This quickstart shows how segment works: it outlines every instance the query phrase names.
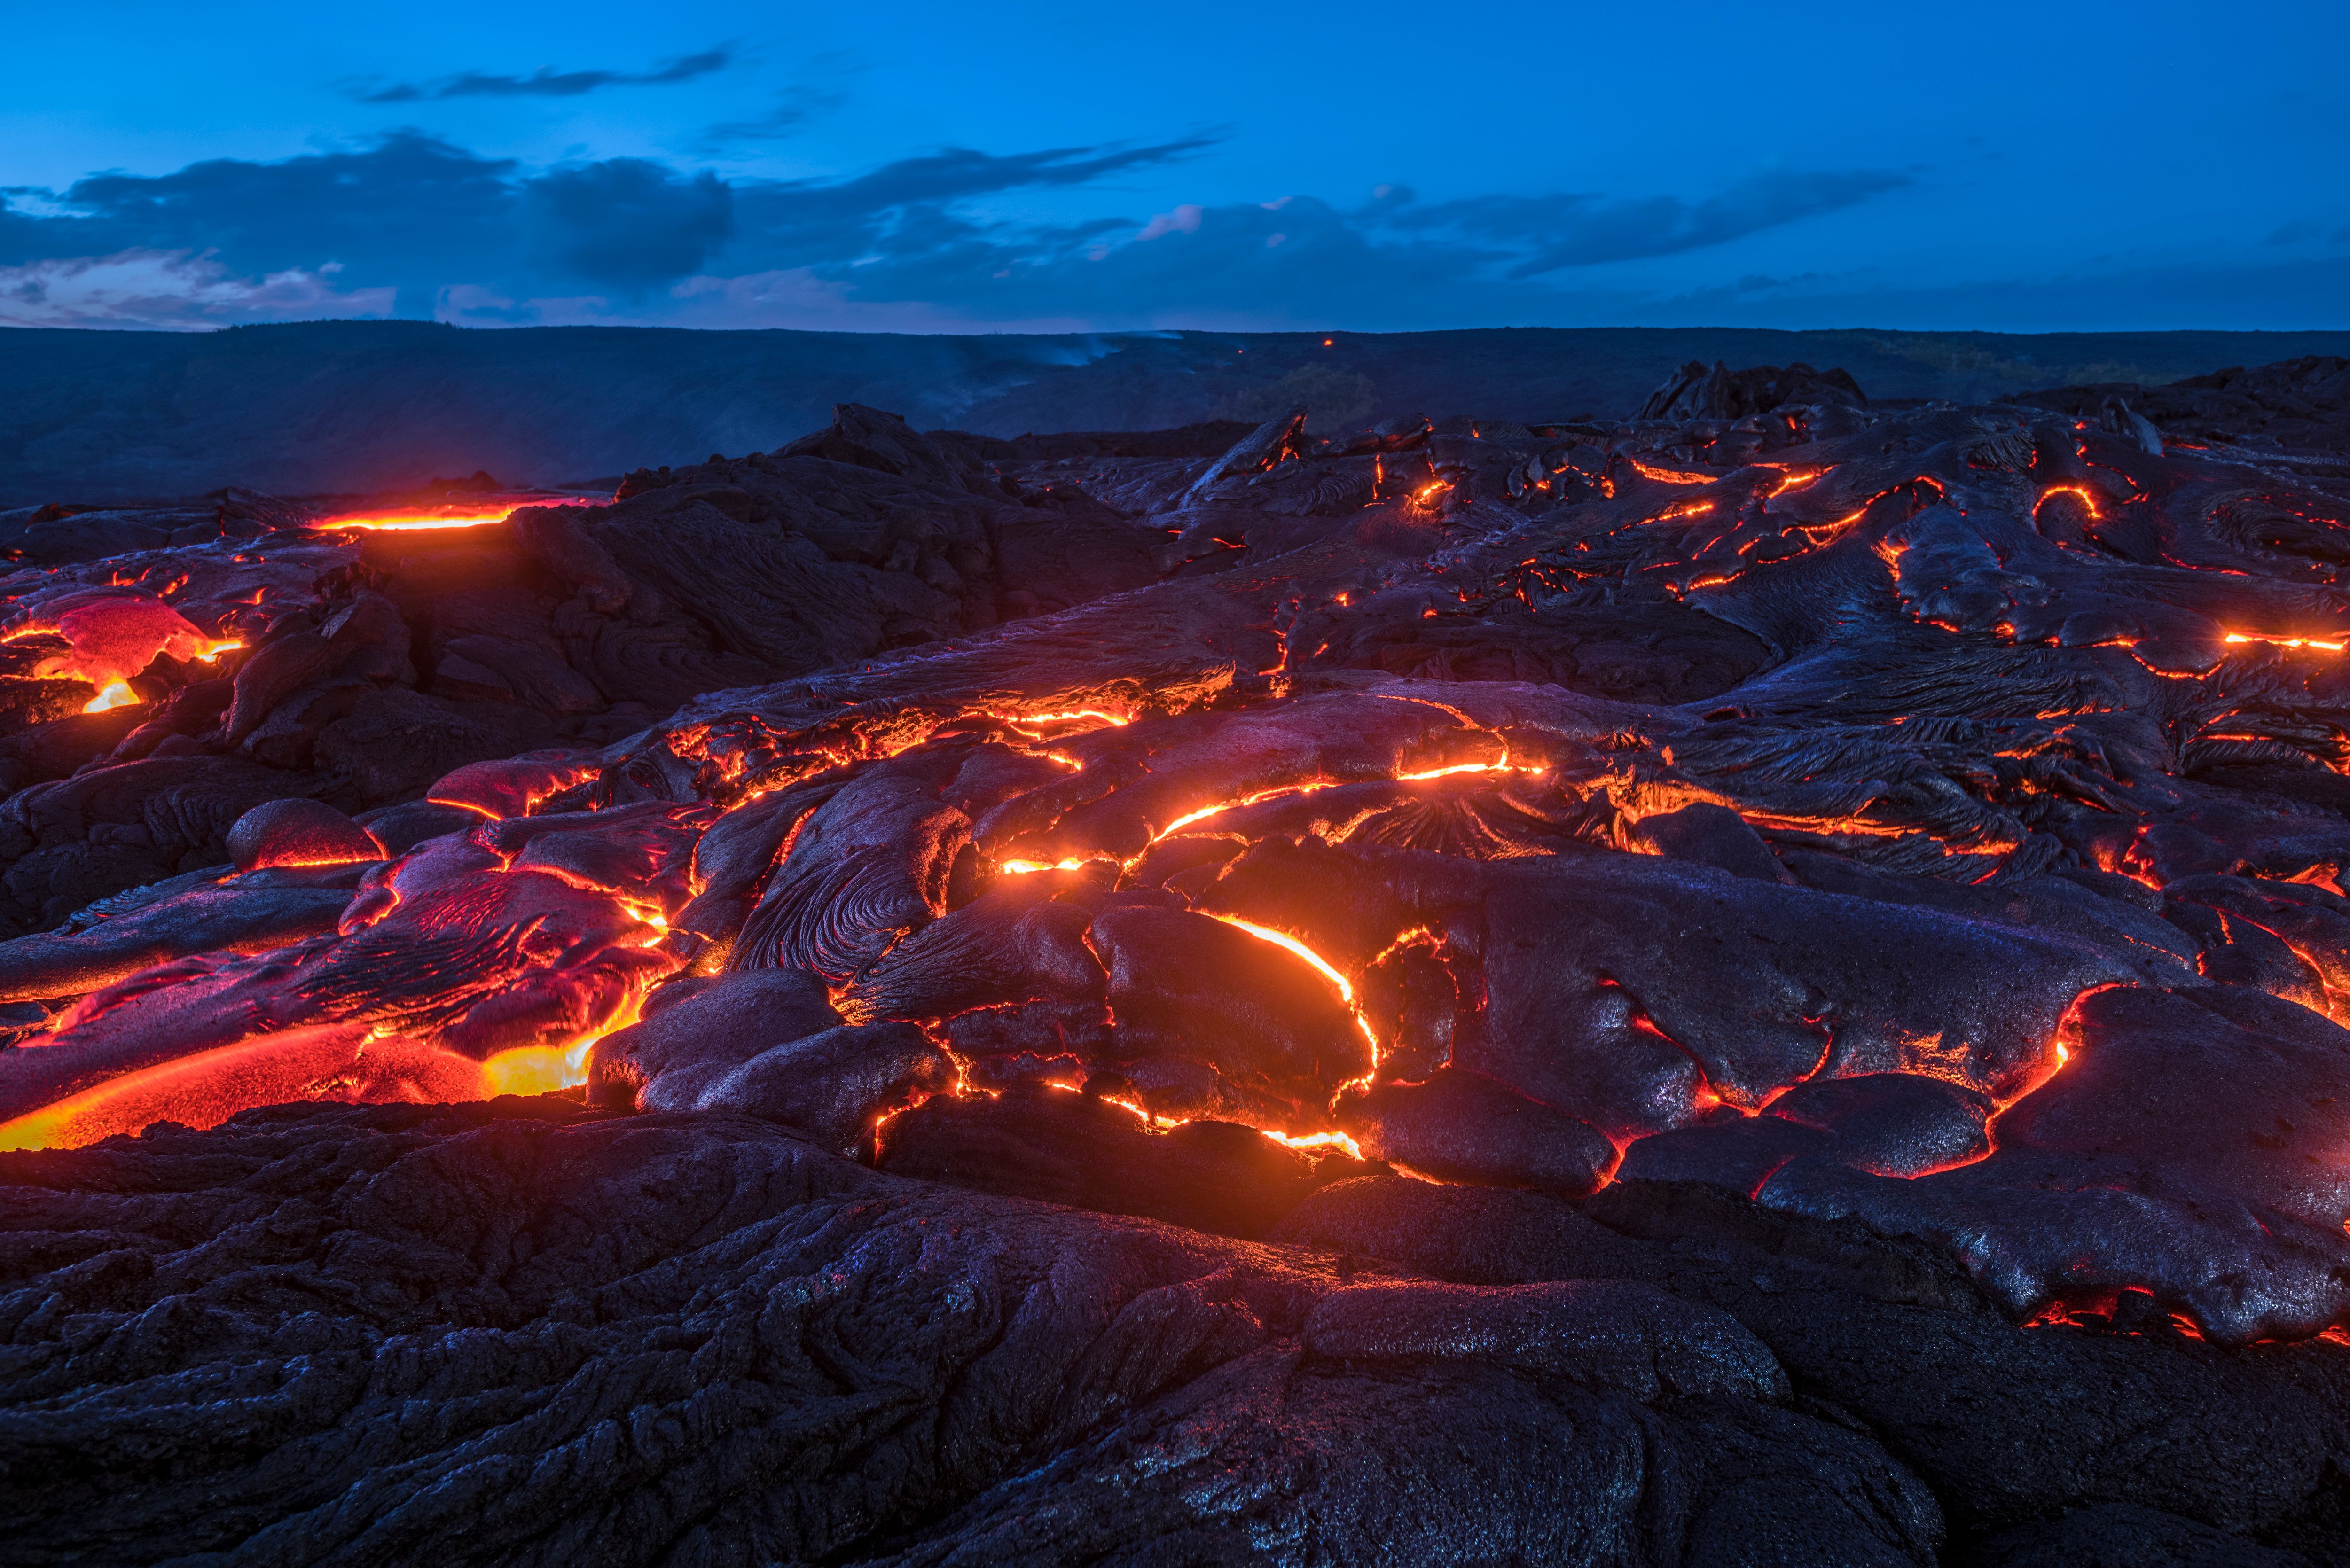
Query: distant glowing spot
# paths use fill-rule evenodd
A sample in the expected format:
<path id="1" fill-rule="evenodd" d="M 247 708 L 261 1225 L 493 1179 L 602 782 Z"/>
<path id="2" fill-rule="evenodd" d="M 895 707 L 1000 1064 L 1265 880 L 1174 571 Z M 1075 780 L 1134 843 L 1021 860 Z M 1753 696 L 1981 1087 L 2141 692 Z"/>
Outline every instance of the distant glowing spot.
<path id="1" fill-rule="evenodd" d="M 1072 857 L 1051 863 L 1019 859 L 1009 860 L 999 863 L 999 871 L 1011 874 L 1026 874 L 1078 869 L 1089 863 L 1084 859 Z"/>
<path id="2" fill-rule="evenodd" d="M 108 682 L 81 711 L 86 713 L 97 713 L 121 707 L 139 705 L 143 700 L 123 680 L 119 679 Z"/>

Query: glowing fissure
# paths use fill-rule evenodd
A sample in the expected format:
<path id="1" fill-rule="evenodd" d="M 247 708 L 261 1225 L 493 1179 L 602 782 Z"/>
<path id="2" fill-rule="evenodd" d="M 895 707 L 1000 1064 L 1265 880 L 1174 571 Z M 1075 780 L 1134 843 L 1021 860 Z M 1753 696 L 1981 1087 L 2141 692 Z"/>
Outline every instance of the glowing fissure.
<path id="1" fill-rule="evenodd" d="M 2340 652 L 2350 646 L 2350 639 L 2325 639 L 2317 638 L 2276 636 L 2254 633 L 2229 633 L 2224 635 L 2224 642 L 2230 645 L 2257 644 L 2289 649 L 2305 649 L 2326 652 Z"/>
<path id="2" fill-rule="evenodd" d="M 505 522 L 514 509 L 510 507 L 493 512 L 462 512 L 443 514 L 426 512 L 400 512 L 340 516 L 324 520 L 316 524 L 322 531 L 349 529 L 386 532 L 433 531 L 481 527 Z"/>

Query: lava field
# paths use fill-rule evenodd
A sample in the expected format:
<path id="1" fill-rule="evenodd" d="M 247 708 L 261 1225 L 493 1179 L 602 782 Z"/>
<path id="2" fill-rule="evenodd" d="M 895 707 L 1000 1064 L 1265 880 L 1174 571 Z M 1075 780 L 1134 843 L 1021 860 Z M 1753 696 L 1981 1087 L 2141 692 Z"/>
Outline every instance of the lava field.
<path id="1" fill-rule="evenodd" d="M 332 512 L 236 490 L 180 505 L 0 513 L 0 1544 L 19 1563 L 1302 1563 L 2350 1564 L 2350 369 L 2338 358 L 1980 406 L 1874 407 L 1842 372 L 1688 366 L 1624 422 L 1412 420 L 1317 440 L 1302 410 L 1258 427 L 983 439 L 857 407 L 778 451 L 628 476 L 610 501 L 460 491 Z"/>

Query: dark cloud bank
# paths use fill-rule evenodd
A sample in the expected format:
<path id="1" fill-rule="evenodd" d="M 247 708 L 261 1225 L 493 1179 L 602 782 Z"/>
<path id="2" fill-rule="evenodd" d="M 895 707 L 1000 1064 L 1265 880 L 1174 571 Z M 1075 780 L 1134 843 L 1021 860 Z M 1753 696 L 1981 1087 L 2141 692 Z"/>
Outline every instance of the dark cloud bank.
<path id="1" fill-rule="evenodd" d="M 1495 196 L 1428 203 L 1394 186 L 1351 208 L 1305 194 L 1261 203 L 1114 215 L 1058 227 L 1011 226 L 978 216 L 972 203 L 1007 192 L 1084 185 L 1202 153 L 1211 139 L 996 154 L 953 148 L 837 181 L 730 180 L 628 157 L 533 170 L 409 130 L 359 150 L 319 152 L 273 162 L 213 159 L 162 176 L 98 173 L 60 192 L 17 191 L 0 211 L 0 320 L 72 325 L 58 299 L 96 258 L 143 258 L 151 268 L 202 271 L 210 293 L 183 286 L 190 321 L 258 319 L 286 313 L 260 286 L 309 280 L 313 292 L 400 315 L 525 322 L 547 317 L 546 302 L 598 302 L 617 318 L 679 319 L 671 292 L 689 280 L 791 279 L 844 306 L 922 306 L 972 322 L 1076 318 L 1107 326 L 1222 312 L 1270 318 L 1390 319 L 1427 291 L 1441 290 L 1453 317 L 1524 318 L 1571 269 L 1690 251 L 1863 202 L 1907 182 L 1900 173 L 1868 170 L 1767 173 L 1700 199 Z M 473 75 L 377 90 L 377 101 L 495 93 L 566 94 L 720 68 L 724 51 L 710 51 L 638 78 L 602 71 L 508 78 Z M 161 285 L 149 309 L 169 310 Z"/>
<path id="2" fill-rule="evenodd" d="M 1833 322 L 2018 330 L 2143 328 L 2208 310 L 2210 325 L 2298 325 L 2338 317 L 2342 258 L 2267 254 L 2256 261 L 1928 286 L 1864 270 L 1839 276 L 1746 277 L 1677 296 L 1636 291 L 1591 269 L 1701 251 L 1883 200 L 1913 182 L 1886 169 L 1777 170 L 1733 180 L 1696 199 L 1564 193 L 1423 201 L 1404 186 L 1382 186 L 1353 206 L 1303 193 L 1266 202 L 1119 213 L 1060 225 L 1009 224 L 983 215 L 984 200 L 1009 192 L 1093 185 L 1205 153 L 1213 137 L 1000 154 L 952 148 L 835 181 L 733 179 L 637 157 L 527 168 L 411 129 L 361 147 L 268 161 L 209 160 L 161 176 L 97 173 L 62 191 L 0 190 L 0 325 L 202 326 L 334 316 L 434 317 L 473 326 L 554 322 L 920 329 L 1347 327 L 1409 329 L 1486 324 L 1713 322 L 1794 327 Z M 425 97 L 587 91 L 612 84 L 674 80 L 723 67 L 723 48 L 669 62 L 654 72 L 457 78 L 390 91 Z M 787 97 L 757 134 L 784 134 L 810 106 Z"/>

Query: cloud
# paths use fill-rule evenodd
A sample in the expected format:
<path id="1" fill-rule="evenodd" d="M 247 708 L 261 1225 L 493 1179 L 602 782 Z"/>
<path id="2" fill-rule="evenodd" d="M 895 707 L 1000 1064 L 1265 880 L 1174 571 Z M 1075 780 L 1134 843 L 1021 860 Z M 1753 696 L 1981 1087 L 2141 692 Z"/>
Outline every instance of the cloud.
<path id="1" fill-rule="evenodd" d="M 1453 234 L 1473 242 L 1501 246 L 1522 253 L 1506 275 L 1522 280 L 1567 268 L 1665 256 L 1717 245 L 1796 221 L 1839 211 L 1912 182 L 1908 175 L 1884 169 L 1811 171 L 1774 171 L 1751 176 L 1696 202 L 1663 196 L 1625 201 L 1587 194 L 1539 196 L 1493 195 L 1406 208 L 1388 216 L 1391 225 L 1419 234 Z"/>
<path id="2" fill-rule="evenodd" d="M 359 146 L 271 161 L 211 160 L 159 177 L 105 172 L 57 191 L 0 192 L 0 266 L 20 289 L 16 318 L 182 324 L 388 311 L 487 324 L 569 321 L 888 327 L 920 330 L 1088 326 L 1118 330 L 1174 325 L 1419 327 L 1624 318 L 1654 295 L 1617 277 L 1604 288 L 1575 283 L 1575 269 L 1705 249 L 1855 205 L 1907 182 L 1887 171 L 1773 171 L 1697 198 L 1487 195 L 1429 202 L 1394 183 L 1351 207 L 1306 193 L 1123 216 L 1112 211 L 1047 224 L 991 216 L 989 199 L 1011 192 L 1079 189 L 1182 164 L 1218 144 L 1211 132 L 1145 144 L 1073 146 L 1004 153 L 951 147 L 836 179 L 730 178 L 643 157 L 586 161 L 535 169 L 407 129 Z M 1750 277 L 1727 297 L 1796 307 L 1816 280 Z"/>
<path id="3" fill-rule="evenodd" d="M 473 98 L 572 98 L 611 87 L 674 85 L 722 71 L 733 62 L 736 47 L 730 43 L 670 60 L 652 71 L 637 73 L 608 70 L 556 71 L 546 67 L 526 77 L 468 71 L 426 83 L 395 83 L 376 88 L 363 82 L 346 85 L 346 94 L 363 103 L 388 104 Z"/>
<path id="4" fill-rule="evenodd" d="M 851 51 L 834 51 L 806 60 L 805 68 L 821 78 L 821 85 L 802 81 L 780 90 L 767 112 L 749 118 L 717 121 L 703 128 L 691 143 L 703 155 L 722 156 L 744 143 L 765 143 L 795 137 L 812 120 L 839 109 L 848 99 L 841 84 L 865 67 Z"/>
<path id="5" fill-rule="evenodd" d="M 522 259 L 530 269 L 595 283 L 633 295 L 693 274 L 733 231 L 733 192 L 708 171 L 686 180 L 659 162 L 638 159 L 615 159 L 551 171 L 521 186 L 520 226 L 526 238 Z"/>
<path id="6" fill-rule="evenodd" d="M 0 326 L 203 329 L 254 320 L 386 316 L 392 307 L 392 289 L 340 289 L 332 266 L 312 272 L 294 269 L 254 278 L 240 277 L 213 259 L 133 250 L 104 258 L 50 259 L 0 268 Z"/>
<path id="7" fill-rule="evenodd" d="M 1134 237 L 1137 243 L 1149 243 L 1173 233 L 1190 234 L 1196 233 L 1202 220 L 1204 209 L 1198 204 L 1179 204 L 1170 212 L 1154 215 Z"/>
<path id="8" fill-rule="evenodd" d="M 531 299 L 633 302 L 723 265 L 739 275 L 926 258 L 967 271 L 993 255 L 986 224 L 958 210 L 968 200 L 1023 188 L 1073 186 L 1187 158 L 1212 144 L 1201 136 L 1142 146 L 1057 148 L 1003 156 L 959 148 L 896 161 L 844 181 L 731 181 L 645 159 L 595 160 L 532 171 L 512 160 L 484 157 L 423 131 L 404 129 L 363 146 L 269 161 L 212 159 L 159 177 L 111 172 L 79 180 L 62 192 L 25 188 L 0 193 L 0 268 L 133 255 L 182 257 L 178 286 L 195 310 L 234 311 L 218 281 L 241 276 L 253 287 L 250 319 L 271 319 L 264 278 L 338 269 L 343 291 L 390 289 L 400 315 L 431 315 L 451 288 L 472 287 L 526 320 Z M 1060 247 L 1126 223 L 1118 219 L 1043 232 L 1043 243 Z M 158 304 L 158 325 L 176 324 L 184 313 Z"/>

